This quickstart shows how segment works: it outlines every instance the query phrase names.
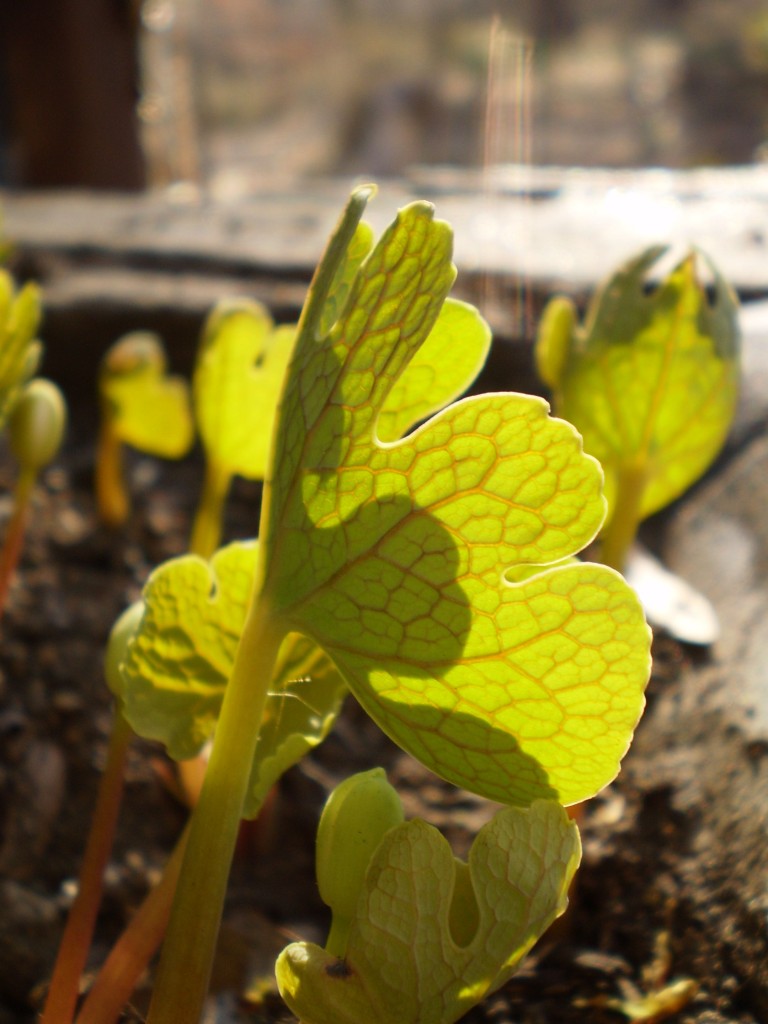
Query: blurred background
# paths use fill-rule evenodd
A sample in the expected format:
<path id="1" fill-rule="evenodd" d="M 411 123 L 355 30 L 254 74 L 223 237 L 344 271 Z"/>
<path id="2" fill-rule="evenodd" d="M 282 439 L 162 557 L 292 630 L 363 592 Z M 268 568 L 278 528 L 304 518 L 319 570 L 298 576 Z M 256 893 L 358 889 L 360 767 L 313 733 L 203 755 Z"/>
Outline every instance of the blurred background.
<path id="1" fill-rule="evenodd" d="M 618 167 L 661 165 L 671 167 L 749 163 L 764 158 L 768 136 L 768 8 L 763 0 L 449 0 L 69 0 L 2 0 L 0 7 L 0 184 L 13 187 L 77 186 L 128 189 L 167 185 L 227 198 L 250 194 L 260 187 L 331 175 L 402 176 L 423 165 L 475 170 L 497 162 Z"/>

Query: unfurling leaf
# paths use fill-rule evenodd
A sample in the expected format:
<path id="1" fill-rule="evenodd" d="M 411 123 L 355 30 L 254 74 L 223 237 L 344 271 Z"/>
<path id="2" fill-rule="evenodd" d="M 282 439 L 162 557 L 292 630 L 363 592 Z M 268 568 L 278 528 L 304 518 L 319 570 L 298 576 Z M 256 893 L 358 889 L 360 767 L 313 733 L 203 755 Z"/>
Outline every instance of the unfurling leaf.
<path id="1" fill-rule="evenodd" d="M 431 826 L 419 820 L 396 826 L 385 835 L 371 860 L 351 927 L 345 958 L 340 960 L 312 943 L 292 943 L 279 957 L 276 969 L 281 994 L 292 1010 L 307 1024 L 450 1024 L 507 981 L 531 946 L 567 905 L 567 891 L 580 856 L 578 832 L 561 807 L 552 801 L 536 801 L 527 809 L 507 808 L 481 829 L 472 846 L 467 865 L 455 859 L 446 840 Z"/>

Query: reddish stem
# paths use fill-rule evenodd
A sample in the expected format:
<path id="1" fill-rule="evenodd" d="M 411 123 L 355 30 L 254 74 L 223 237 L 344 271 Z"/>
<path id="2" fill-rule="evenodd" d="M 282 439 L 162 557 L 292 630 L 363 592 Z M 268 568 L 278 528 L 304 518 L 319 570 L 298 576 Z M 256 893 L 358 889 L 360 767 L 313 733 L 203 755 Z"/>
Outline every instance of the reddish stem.
<path id="1" fill-rule="evenodd" d="M 111 851 L 123 788 L 125 760 L 133 732 L 121 713 L 117 710 L 110 738 L 106 766 L 100 782 L 96 805 L 81 868 L 77 895 L 70 911 L 52 976 L 41 1024 L 68 1024 L 73 1020 L 79 992 L 80 979 L 85 967 L 102 894 L 104 870 Z"/>
<path id="2" fill-rule="evenodd" d="M 147 896 L 113 948 L 98 975 L 83 1005 L 76 1024 L 113 1024 L 117 1019 L 152 957 L 158 949 L 166 930 L 188 835 L 188 827 L 186 827 L 167 863 L 159 883 Z"/>
<path id="3" fill-rule="evenodd" d="M 3 614 L 11 581 L 15 572 L 22 550 L 31 495 L 37 475 L 35 470 L 22 469 L 17 480 L 14 497 L 14 510 L 8 524 L 5 540 L 0 556 L 0 618 Z"/>

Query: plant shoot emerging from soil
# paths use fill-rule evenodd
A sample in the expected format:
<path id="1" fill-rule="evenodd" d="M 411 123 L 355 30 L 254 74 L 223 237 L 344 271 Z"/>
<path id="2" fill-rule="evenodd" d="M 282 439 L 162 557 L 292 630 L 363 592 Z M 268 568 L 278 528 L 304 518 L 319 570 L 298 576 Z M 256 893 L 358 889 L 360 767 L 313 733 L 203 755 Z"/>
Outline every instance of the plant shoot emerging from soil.
<path id="1" fill-rule="evenodd" d="M 126 444 L 146 453 L 170 459 L 183 458 L 193 442 L 193 428 L 187 384 L 182 377 L 166 374 L 166 356 L 160 339 L 150 332 L 132 332 L 119 339 L 104 355 L 99 376 L 99 391 L 101 406 L 101 421 L 96 464 L 96 496 L 100 518 L 105 524 L 115 527 L 123 525 L 129 516 L 130 503 L 123 475 L 122 446 Z"/>
<path id="2" fill-rule="evenodd" d="M 208 559 L 220 545 L 224 504 L 234 475 L 262 481 L 266 475 L 269 450 L 278 399 L 295 338 L 296 328 L 290 325 L 275 327 L 265 308 L 256 302 L 243 299 L 221 303 L 213 310 L 204 327 L 193 378 L 193 397 L 195 418 L 205 454 L 206 466 L 202 495 L 193 526 L 190 551 Z"/>

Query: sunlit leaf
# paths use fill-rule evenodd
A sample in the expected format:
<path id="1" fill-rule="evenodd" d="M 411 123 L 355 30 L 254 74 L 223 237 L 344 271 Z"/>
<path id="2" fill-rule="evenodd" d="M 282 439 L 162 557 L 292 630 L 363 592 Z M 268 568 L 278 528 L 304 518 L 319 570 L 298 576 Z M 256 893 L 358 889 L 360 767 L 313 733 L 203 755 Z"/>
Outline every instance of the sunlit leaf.
<path id="1" fill-rule="evenodd" d="M 481 829 L 470 850 L 468 867 L 455 860 L 445 839 L 431 826 L 416 820 L 391 829 L 380 843 L 370 864 L 343 962 L 312 943 L 294 943 L 281 954 L 276 967 L 279 989 L 290 1008 L 307 1024 L 451 1024 L 511 976 L 522 957 L 566 906 L 568 887 L 581 855 L 577 830 L 558 804 L 539 800 L 526 809 L 507 808 Z"/>
<path id="2" fill-rule="evenodd" d="M 454 276 L 449 226 L 433 219 L 431 206 L 419 202 L 403 210 L 359 270 L 343 314 L 326 337 L 319 332 L 324 292 L 364 206 L 365 195 L 356 193 L 316 278 L 303 318 L 279 412 L 274 465 L 263 512 L 264 584 L 258 599 L 277 628 L 308 634 L 332 657 L 365 710 L 402 746 L 448 780 L 502 802 L 521 803 L 554 795 L 566 803 L 590 796 L 614 776 L 642 707 L 648 671 L 648 635 L 637 599 L 619 576 L 602 566 L 548 566 L 581 550 L 599 530 L 604 514 L 599 465 L 583 454 L 579 437 L 567 423 L 551 419 L 542 399 L 504 393 L 457 402 L 400 441 L 383 443 L 376 428 L 390 395 L 432 329 Z M 441 358 L 462 360 L 463 334 L 457 333 Z"/>
<path id="3" fill-rule="evenodd" d="M 195 414 L 200 436 L 208 458 L 231 473 L 250 479 L 264 479 L 277 401 L 294 340 L 295 329 L 290 327 L 276 328 L 266 309 L 254 301 L 240 299 L 220 303 L 208 318 L 203 333 L 196 363 L 193 384 Z"/>
<path id="4" fill-rule="evenodd" d="M 665 247 L 652 247 L 626 263 L 593 298 L 582 329 L 575 325 L 565 299 L 556 299 L 543 318 L 537 347 L 540 372 L 553 389 L 556 412 L 572 422 L 583 435 L 585 450 L 600 460 L 606 475 L 606 493 L 612 510 L 623 475 L 642 479 L 643 490 L 639 513 L 641 519 L 678 497 L 706 470 L 721 448 L 733 417 L 737 397 L 739 348 L 736 299 L 717 269 L 700 254 L 688 254 L 661 283 L 649 283 L 650 276 Z M 697 261 L 704 261 L 710 279 L 709 294 L 697 271 Z"/>
<path id="5" fill-rule="evenodd" d="M 193 555 L 168 561 L 151 575 L 144 592 L 146 610 L 121 668 L 124 714 L 136 732 L 164 743 L 171 756 L 179 760 L 196 756 L 213 733 L 245 618 L 257 553 L 256 543 L 235 543 L 218 551 L 210 564 Z M 277 664 L 251 780 L 245 817 L 253 817 L 273 782 L 327 734 L 339 709 L 346 688 L 329 659 L 306 638 L 294 634 L 284 641 Z"/>
<path id="6" fill-rule="evenodd" d="M 190 448 L 193 438 L 193 428 L 187 383 L 182 377 L 166 374 L 166 356 L 160 339 L 150 332 L 134 332 L 120 338 L 106 353 L 99 373 L 99 390 L 114 430 L 122 442 L 147 453 L 170 459 L 181 458 Z"/>

